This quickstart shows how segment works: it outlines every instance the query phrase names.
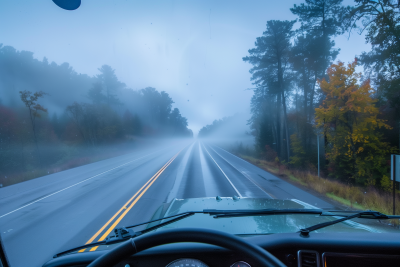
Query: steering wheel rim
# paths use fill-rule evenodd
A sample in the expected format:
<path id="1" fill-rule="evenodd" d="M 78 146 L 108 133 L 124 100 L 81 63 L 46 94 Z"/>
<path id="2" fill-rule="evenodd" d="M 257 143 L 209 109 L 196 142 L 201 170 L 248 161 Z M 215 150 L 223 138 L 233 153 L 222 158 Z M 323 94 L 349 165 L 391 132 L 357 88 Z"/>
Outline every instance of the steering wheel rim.
<path id="1" fill-rule="evenodd" d="M 214 245 L 240 252 L 251 258 L 255 261 L 257 266 L 280 267 L 284 267 L 284 264 L 274 256 L 267 251 L 256 245 L 250 243 L 242 238 L 223 232 L 209 229 L 189 228 L 181 228 L 179 229 L 172 229 L 149 233 L 126 241 L 117 247 L 109 251 L 105 254 L 93 261 L 88 267 L 96 267 L 113 266 L 123 259 L 142 251 L 153 247 L 170 243 L 189 242 L 196 242 Z"/>

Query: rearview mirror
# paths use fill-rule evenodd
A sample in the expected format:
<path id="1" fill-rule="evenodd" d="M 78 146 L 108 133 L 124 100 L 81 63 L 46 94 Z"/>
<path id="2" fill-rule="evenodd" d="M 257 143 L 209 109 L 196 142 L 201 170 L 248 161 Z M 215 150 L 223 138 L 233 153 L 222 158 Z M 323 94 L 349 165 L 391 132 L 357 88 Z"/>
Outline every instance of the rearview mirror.
<path id="1" fill-rule="evenodd" d="M 66 10 L 76 10 L 81 4 L 81 0 L 53 0 L 54 3 L 61 8 L 65 9 Z"/>

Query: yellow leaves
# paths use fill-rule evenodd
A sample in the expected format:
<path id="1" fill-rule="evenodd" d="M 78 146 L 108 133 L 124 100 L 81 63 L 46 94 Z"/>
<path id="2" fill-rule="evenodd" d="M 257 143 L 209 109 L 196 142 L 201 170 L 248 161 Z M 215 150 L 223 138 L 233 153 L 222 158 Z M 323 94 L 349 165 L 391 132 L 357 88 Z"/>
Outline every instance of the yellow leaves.
<path id="1" fill-rule="evenodd" d="M 356 177 L 361 177 L 370 175 L 374 170 L 379 169 L 387 154 L 394 149 L 387 143 L 381 141 L 381 136 L 378 129 L 382 127 L 388 129 L 392 128 L 383 120 L 378 118 L 379 110 L 374 104 L 378 101 L 372 97 L 376 91 L 371 86 L 369 80 L 361 84 L 357 84 L 362 73 L 355 73 L 356 61 L 346 66 L 343 62 L 339 62 L 332 65 L 328 70 L 329 81 L 324 79 L 318 82 L 322 91 L 325 93 L 326 97 L 320 107 L 315 109 L 315 121 L 317 127 L 322 127 L 328 139 L 330 150 L 327 154 L 327 158 L 331 161 L 354 169 L 348 171 Z"/>

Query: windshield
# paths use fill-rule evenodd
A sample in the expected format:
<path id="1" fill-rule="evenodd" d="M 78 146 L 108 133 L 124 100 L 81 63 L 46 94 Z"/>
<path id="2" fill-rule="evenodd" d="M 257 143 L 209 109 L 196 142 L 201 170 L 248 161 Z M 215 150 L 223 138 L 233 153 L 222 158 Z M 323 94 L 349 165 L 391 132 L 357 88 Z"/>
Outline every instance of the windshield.
<path id="1" fill-rule="evenodd" d="M 177 213 L 177 203 L 183 203 L 180 212 L 207 209 L 258 209 L 267 206 L 274 209 L 373 210 L 389 215 L 400 214 L 400 89 L 400 10 L 397 0 L 360 1 L 356 0 L 229 1 L 197 1 L 15 0 L 0 2 L 0 236 L 11 266 L 40 266 L 57 253 L 76 247 L 106 240 L 116 228 L 141 223 Z M 308 214 L 214 218 L 208 214 L 196 214 L 158 229 L 193 226 L 211 228 L 239 235 L 295 232 L 322 222 L 340 218 Z M 364 234 L 399 231 L 399 220 L 353 219 L 315 231 L 318 232 L 360 232 Z M 79 252 L 97 251 L 97 246 Z"/>

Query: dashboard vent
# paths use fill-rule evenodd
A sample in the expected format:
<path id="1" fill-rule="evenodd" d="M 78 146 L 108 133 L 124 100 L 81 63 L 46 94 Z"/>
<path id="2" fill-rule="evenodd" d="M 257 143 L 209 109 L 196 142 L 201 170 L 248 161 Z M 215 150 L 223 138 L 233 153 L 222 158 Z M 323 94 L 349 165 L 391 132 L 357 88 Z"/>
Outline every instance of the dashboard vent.
<path id="1" fill-rule="evenodd" d="M 301 267 L 319 267 L 319 255 L 317 251 L 299 250 L 298 253 L 298 266 Z"/>

